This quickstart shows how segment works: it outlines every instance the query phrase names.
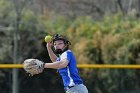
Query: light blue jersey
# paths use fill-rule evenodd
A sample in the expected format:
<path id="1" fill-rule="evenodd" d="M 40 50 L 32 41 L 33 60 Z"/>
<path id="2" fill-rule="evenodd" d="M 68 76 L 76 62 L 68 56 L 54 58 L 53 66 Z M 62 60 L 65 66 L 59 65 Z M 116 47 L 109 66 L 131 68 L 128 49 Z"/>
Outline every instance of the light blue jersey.
<path id="1" fill-rule="evenodd" d="M 78 70 L 76 64 L 76 60 L 71 50 L 68 50 L 66 51 L 60 55 L 60 57 L 56 60 L 58 61 L 62 60 L 66 58 L 67 58 L 68 62 L 69 62 L 67 66 L 68 67 L 58 69 L 60 74 L 61 75 L 63 80 L 64 86 L 73 86 L 77 84 L 82 84 L 83 82 L 78 73 Z"/>

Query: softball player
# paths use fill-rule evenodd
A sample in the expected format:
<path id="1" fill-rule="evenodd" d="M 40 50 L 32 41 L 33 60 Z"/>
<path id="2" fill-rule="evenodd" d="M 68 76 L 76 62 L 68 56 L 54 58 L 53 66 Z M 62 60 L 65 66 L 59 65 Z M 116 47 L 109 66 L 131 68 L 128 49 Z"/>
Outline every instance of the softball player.
<path id="1" fill-rule="evenodd" d="M 52 42 L 47 43 L 47 48 L 50 58 L 53 63 L 46 63 L 44 66 L 44 68 L 57 68 L 63 80 L 64 86 L 64 90 L 65 88 L 66 93 L 88 93 L 88 91 L 86 87 L 83 83 L 83 81 L 80 76 L 79 77 L 78 70 L 76 64 L 76 60 L 74 55 L 72 51 L 70 50 L 69 49 L 70 42 L 65 38 L 64 37 L 57 34 L 58 35 L 55 35 Z M 54 48 L 54 52 L 51 47 L 53 46 Z M 58 58 L 56 55 L 57 53 L 59 56 Z"/>

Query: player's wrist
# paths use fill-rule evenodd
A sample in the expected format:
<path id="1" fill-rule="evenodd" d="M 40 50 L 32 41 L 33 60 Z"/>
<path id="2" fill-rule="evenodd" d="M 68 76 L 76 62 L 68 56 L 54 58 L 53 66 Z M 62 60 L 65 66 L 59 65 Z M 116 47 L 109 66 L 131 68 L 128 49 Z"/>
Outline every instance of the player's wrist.
<path id="1" fill-rule="evenodd" d="M 44 64 L 43 62 L 42 67 L 45 68 L 45 63 Z"/>
<path id="2" fill-rule="evenodd" d="M 48 68 L 46 66 L 47 63 L 44 63 L 43 66 L 44 68 Z"/>

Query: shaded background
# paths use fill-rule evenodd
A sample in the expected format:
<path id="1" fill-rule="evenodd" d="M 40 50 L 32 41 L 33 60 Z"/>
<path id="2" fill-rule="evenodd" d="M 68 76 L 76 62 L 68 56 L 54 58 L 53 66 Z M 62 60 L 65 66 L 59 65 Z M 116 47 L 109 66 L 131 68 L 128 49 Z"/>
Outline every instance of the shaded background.
<path id="1" fill-rule="evenodd" d="M 77 59 L 77 64 L 139 64 L 140 62 L 140 0 L 0 0 L 0 63 L 23 63 L 24 60 L 28 58 L 37 58 L 45 62 L 50 62 L 50 60 L 46 48 L 46 44 L 44 41 L 44 37 L 47 35 L 62 34 L 68 37 L 72 44 L 70 47 L 74 53 Z M 85 85 L 88 87 L 89 93 L 139 93 L 140 89 L 140 69 L 89 69 L 85 68 L 83 69 L 79 69 L 79 72 L 84 81 Z M 43 73 L 32 77 L 28 76 L 23 69 L 0 69 L 0 93 L 12 93 L 13 87 L 14 82 L 17 82 L 17 92 L 13 93 L 64 93 L 62 80 L 56 70 L 50 69 L 45 69 Z M 15 79 L 12 78 L 15 77 Z"/>

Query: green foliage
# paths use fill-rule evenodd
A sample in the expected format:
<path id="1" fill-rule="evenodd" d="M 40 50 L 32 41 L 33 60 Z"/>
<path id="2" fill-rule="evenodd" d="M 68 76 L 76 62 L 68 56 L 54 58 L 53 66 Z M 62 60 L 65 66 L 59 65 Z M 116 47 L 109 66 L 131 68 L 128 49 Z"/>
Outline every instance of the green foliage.
<path id="1" fill-rule="evenodd" d="M 12 29 L 12 27 L 10 26 L 12 22 L 10 22 L 11 20 L 11 16 L 8 15 L 11 13 L 11 8 L 10 8 L 11 6 L 9 2 L 7 1 L 9 0 L 0 0 L 0 38 L 1 36 L 0 43 L 1 41 L 0 46 L 0 63 L 7 63 L 9 62 L 5 59 L 11 58 L 8 56 L 10 56 L 12 52 L 11 53 L 12 48 L 11 44 L 10 46 L 12 40 L 10 36 L 11 36 L 10 32 Z"/>
<path id="2" fill-rule="evenodd" d="M 9 0 L 0 0 L 0 17 L 4 16 L 2 15 L 7 15 L 8 17 L 7 13 L 9 13 L 10 6 L 11 6 L 9 2 L 6 2 Z"/>
<path id="3" fill-rule="evenodd" d="M 82 18 L 84 17 L 80 17 L 74 20 L 69 20 L 68 25 L 69 26 L 66 26 L 65 30 L 60 33 L 64 33 L 69 39 L 72 43 L 71 49 L 73 50 L 76 56 L 78 63 L 84 63 L 105 64 L 139 64 L 140 60 L 140 56 L 139 52 L 140 48 L 139 44 L 140 36 L 140 20 L 136 20 L 135 18 L 129 17 L 125 17 L 121 14 L 118 14 L 114 16 L 105 17 L 101 20 L 100 21 L 96 21 L 88 17 Z M 128 90 L 137 90 L 138 85 L 134 86 L 132 84 L 131 79 L 135 80 L 136 82 L 136 77 L 140 75 L 134 72 L 138 72 L 136 70 L 120 69 L 113 69 L 115 70 L 109 69 L 95 69 L 97 70 L 83 69 L 81 75 L 87 79 L 92 77 L 91 82 L 86 81 L 87 84 L 92 85 L 90 88 L 92 91 L 92 87 L 96 88 L 95 89 L 94 92 L 101 93 L 98 91 L 101 91 L 107 93 L 115 93 L 119 91 L 121 89 Z M 51 29 L 50 27 L 50 31 L 53 30 L 53 25 Z M 131 86 L 127 86 L 127 84 L 129 85 Z M 89 75 L 88 77 L 86 76 Z"/>
<path id="4" fill-rule="evenodd" d="M 127 52 L 128 56 L 127 57 L 127 61 L 131 64 L 139 64 L 140 62 L 140 40 L 133 39 L 129 44 L 128 42 L 128 48 Z"/>
<path id="5" fill-rule="evenodd" d="M 59 33 L 57 34 L 62 34 L 66 33 L 66 29 L 68 28 L 71 23 L 70 19 L 63 17 L 52 18 L 50 19 L 43 17 L 40 18 L 41 21 L 39 22 L 43 23 L 41 24 L 45 26 L 47 32 L 53 35 L 54 34 Z"/>
<path id="6" fill-rule="evenodd" d="M 102 20 L 96 21 L 89 17 L 80 17 L 73 20 L 65 17 L 52 17 L 48 18 L 44 15 L 36 15 L 32 10 L 28 10 L 22 12 L 20 19 L 18 35 L 18 53 L 19 63 L 22 63 L 25 58 L 39 58 L 44 61 L 47 62 L 50 60 L 45 49 L 44 37 L 48 34 L 53 34 L 57 33 L 66 35 L 68 37 L 72 44 L 70 47 L 73 51 L 76 57 L 79 64 L 87 63 L 98 64 L 140 64 L 140 20 L 130 17 L 124 17 L 121 13 L 113 16 L 105 16 Z M 127 89 L 130 87 L 136 89 L 139 85 L 132 86 L 129 81 L 129 79 L 139 80 L 140 76 L 138 70 L 119 69 L 93 69 L 95 70 L 88 69 L 84 69 L 80 71 L 82 76 L 85 80 L 91 93 L 116 93 L 120 89 Z M 9 59 L 12 59 L 11 54 L 12 56 L 12 48 L 13 36 L 14 30 L 6 31 L 8 30 L 3 30 L 4 36 L 0 33 L 1 38 L 0 40 L 1 44 L 0 53 L 0 62 L 9 63 Z M 13 10 L 10 12 L 9 3 L 5 3 L 5 0 L 0 0 L 0 20 L 4 19 L 6 23 L 3 25 L 14 28 L 15 24 L 14 24 L 16 16 Z M 125 85 L 127 81 L 130 86 Z M 3 24 L 3 21 L 0 21 L 0 24 Z M 49 83 L 55 84 L 50 81 Z M 10 16 L 8 13 L 12 13 Z M 54 81 L 51 78 L 50 80 Z"/>

